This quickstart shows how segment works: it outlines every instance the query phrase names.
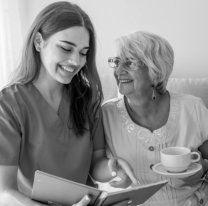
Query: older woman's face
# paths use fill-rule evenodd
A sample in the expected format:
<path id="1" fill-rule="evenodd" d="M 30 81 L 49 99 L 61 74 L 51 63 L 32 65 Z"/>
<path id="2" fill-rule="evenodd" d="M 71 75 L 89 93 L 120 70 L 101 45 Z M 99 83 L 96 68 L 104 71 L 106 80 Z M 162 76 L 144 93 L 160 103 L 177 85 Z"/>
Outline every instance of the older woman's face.
<path id="1" fill-rule="evenodd" d="M 127 60 L 119 63 L 117 68 L 113 68 L 115 69 L 115 76 L 117 77 L 119 92 L 124 95 L 128 97 L 134 97 L 143 95 L 147 95 L 150 91 L 151 85 L 152 84 L 148 73 L 148 68 L 144 65 L 140 61 L 135 59 L 127 58 Z M 119 62 L 120 57 L 117 57 Z"/>

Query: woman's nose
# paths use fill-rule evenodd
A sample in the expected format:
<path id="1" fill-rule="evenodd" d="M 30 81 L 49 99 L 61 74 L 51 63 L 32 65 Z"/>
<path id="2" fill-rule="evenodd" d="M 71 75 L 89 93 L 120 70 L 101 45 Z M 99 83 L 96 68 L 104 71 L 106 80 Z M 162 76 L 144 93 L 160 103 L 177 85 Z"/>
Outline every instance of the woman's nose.
<path id="1" fill-rule="evenodd" d="M 121 65 L 118 65 L 117 69 L 116 67 L 115 70 L 116 75 L 118 75 L 126 72 L 125 68 Z"/>
<path id="2" fill-rule="evenodd" d="M 80 58 L 79 54 L 75 54 L 75 53 L 71 55 L 70 55 L 68 60 L 69 64 L 76 66 L 79 66 L 80 64 Z"/>

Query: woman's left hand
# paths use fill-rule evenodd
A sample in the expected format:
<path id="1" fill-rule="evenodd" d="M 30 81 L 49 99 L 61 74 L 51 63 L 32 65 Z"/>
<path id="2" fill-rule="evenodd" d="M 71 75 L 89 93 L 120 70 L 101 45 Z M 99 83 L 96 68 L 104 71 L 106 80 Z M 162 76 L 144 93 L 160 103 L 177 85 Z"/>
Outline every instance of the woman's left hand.
<path id="1" fill-rule="evenodd" d="M 110 158 L 108 165 L 110 169 L 112 172 L 112 176 L 116 177 L 118 177 L 109 183 L 112 187 L 121 188 L 126 188 L 133 184 L 133 185 L 137 185 L 138 182 L 132 168 L 131 167 L 126 161 L 120 158 L 112 158 L 111 160 Z M 119 180 L 116 180 L 117 179 Z"/>
<path id="2" fill-rule="evenodd" d="M 198 184 L 199 183 L 200 183 L 202 177 L 205 171 L 207 171 L 208 165 L 208 161 L 205 159 L 201 158 L 199 163 L 202 165 L 202 169 L 196 173 L 188 177 L 181 178 L 173 180 L 172 182 L 175 187 L 180 187 L 191 186 L 191 187 Z"/>
<path id="3" fill-rule="evenodd" d="M 181 178 L 175 179 L 171 179 L 171 181 L 174 187 L 178 188 L 183 187 L 189 186 L 191 187 L 197 185 L 201 180 L 201 178 L 203 174 L 203 170 L 201 168 L 201 170 L 194 174 L 188 177 Z"/>

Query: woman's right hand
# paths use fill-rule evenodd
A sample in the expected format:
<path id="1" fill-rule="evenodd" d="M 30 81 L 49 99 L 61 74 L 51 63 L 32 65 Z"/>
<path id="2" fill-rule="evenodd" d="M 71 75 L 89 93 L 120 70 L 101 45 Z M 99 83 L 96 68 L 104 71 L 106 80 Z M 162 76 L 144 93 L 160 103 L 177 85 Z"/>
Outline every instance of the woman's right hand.
<path id="1" fill-rule="evenodd" d="M 78 203 L 71 205 L 74 206 L 87 206 L 90 202 L 90 197 L 86 195 L 87 196 L 84 196 Z M 131 204 L 133 202 L 130 200 L 122 200 L 124 201 L 117 202 L 111 205 L 108 206 L 126 206 Z"/>
<path id="2" fill-rule="evenodd" d="M 130 206 L 132 202 L 131 200 L 125 200 L 118 202 L 111 205 L 108 206 L 128 206 L 129 205 Z"/>
<path id="3" fill-rule="evenodd" d="M 79 202 L 72 205 L 73 206 L 87 206 L 90 202 L 91 199 L 90 198 L 88 195 L 85 195 Z"/>
<path id="4" fill-rule="evenodd" d="M 120 158 L 112 158 L 109 160 L 109 164 L 108 164 L 111 171 L 115 172 L 116 177 L 120 178 L 118 179 L 120 180 L 114 180 L 108 183 L 113 187 L 120 188 L 126 188 L 130 186 L 136 185 L 140 182 L 138 182 L 132 168 L 131 167 L 128 162 Z"/>

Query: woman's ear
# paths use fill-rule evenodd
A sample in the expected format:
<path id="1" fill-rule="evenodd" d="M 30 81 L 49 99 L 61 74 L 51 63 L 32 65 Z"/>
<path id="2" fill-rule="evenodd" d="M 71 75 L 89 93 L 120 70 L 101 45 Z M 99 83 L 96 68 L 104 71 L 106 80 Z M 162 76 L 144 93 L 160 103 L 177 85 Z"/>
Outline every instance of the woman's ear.
<path id="1" fill-rule="evenodd" d="M 42 36 L 40 32 L 37 32 L 35 36 L 34 42 L 34 46 L 35 46 L 37 52 L 40 52 L 41 51 L 42 43 L 43 45 L 43 40 Z"/>

